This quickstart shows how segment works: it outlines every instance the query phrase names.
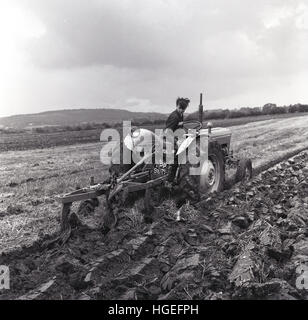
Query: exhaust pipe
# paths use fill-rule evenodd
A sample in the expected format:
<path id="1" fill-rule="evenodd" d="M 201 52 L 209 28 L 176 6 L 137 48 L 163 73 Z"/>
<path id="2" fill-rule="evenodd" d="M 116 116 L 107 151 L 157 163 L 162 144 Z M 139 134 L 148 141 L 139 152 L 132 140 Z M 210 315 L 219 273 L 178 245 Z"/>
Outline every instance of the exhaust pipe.
<path id="1" fill-rule="evenodd" d="M 204 94 L 200 93 L 200 97 L 199 112 L 199 120 L 202 125 L 203 123 L 203 105 L 202 103 L 203 95 Z"/>

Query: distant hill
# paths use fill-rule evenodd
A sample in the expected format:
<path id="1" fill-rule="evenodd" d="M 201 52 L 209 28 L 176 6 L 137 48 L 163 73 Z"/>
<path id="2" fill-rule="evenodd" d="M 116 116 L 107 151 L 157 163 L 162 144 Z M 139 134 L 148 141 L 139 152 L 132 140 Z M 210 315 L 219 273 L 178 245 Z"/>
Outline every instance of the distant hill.
<path id="1" fill-rule="evenodd" d="M 27 114 L 4 117 L 0 118 L 0 126 L 22 129 L 27 127 L 46 126 L 53 126 L 72 125 L 84 123 L 107 123 L 111 124 L 125 120 L 135 120 L 142 119 L 157 120 L 164 119 L 168 116 L 160 113 L 146 112 L 134 112 L 118 109 L 74 109 L 70 110 L 49 111 L 35 114 Z"/>

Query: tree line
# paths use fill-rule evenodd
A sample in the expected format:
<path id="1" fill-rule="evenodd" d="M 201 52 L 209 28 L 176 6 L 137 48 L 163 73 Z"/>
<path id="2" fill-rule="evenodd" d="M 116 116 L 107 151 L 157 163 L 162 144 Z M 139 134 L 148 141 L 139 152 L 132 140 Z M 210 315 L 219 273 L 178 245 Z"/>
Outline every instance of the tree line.
<path id="1" fill-rule="evenodd" d="M 243 107 L 238 109 L 227 109 L 205 110 L 204 113 L 204 120 L 218 120 L 265 115 L 270 115 L 292 113 L 299 113 L 308 112 L 308 105 L 301 104 L 297 104 L 286 106 L 278 106 L 275 104 L 269 103 L 261 107 L 255 107 L 251 108 L 247 107 Z M 50 126 L 35 127 L 31 128 L 32 132 L 39 133 L 46 133 L 59 132 L 72 131 L 95 130 L 100 130 L 110 128 L 122 127 L 122 122 L 114 123 L 110 124 L 106 123 L 86 122 L 74 125 Z M 156 125 L 161 125 L 165 123 L 166 117 L 165 118 L 153 120 L 149 118 L 140 118 L 131 120 L 133 126 Z M 0 132 L 7 133 L 18 133 L 26 131 L 22 129 L 17 130 L 13 128 L 0 128 Z M 189 114 L 186 119 L 190 120 L 199 118 L 199 114 L 197 110 L 196 112 Z"/>
<path id="2" fill-rule="evenodd" d="M 244 117 L 264 115 L 269 115 L 291 113 L 308 112 L 308 105 L 298 104 L 286 106 L 278 106 L 275 104 L 269 103 L 261 107 L 252 107 L 254 108 L 245 107 L 238 109 L 234 109 L 232 110 L 226 109 L 208 110 L 204 111 L 204 119 L 228 119 Z M 198 119 L 198 112 L 189 115 L 189 119 Z"/>

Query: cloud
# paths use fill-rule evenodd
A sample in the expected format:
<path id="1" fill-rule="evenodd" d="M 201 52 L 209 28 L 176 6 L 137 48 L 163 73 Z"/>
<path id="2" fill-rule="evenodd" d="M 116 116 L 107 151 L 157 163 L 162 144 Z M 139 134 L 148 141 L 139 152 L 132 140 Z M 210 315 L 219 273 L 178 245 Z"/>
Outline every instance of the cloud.
<path id="1" fill-rule="evenodd" d="M 16 86 L 20 92 L 18 97 L 7 94 L 6 98 L 17 111 L 22 101 L 31 110 L 39 111 L 44 108 L 57 108 L 78 106 L 113 107 L 118 106 L 148 110 L 169 112 L 173 107 L 175 97 L 179 95 L 192 97 L 192 106 L 198 103 L 198 92 L 205 91 L 208 104 L 217 107 L 264 104 L 270 99 L 287 103 L 308 99 L 306 90 L 291 90 L 290 84 L 302 89 L 302 82 L 308 80 L 305 74 L 308 64 L 308 30 L 306 20 L 308 8 L 302 0 L 266 0 L 252 1 L 232 0 L 90 0 L 13 0 L 18 7 L 31 12 L 44 27 L 44 33 L 24 41 L 21 51 L 26 62 L 21 68 Z"/>
<path id="2" fill-rule="evenodd" d="M 172 62 L 176 49 L 173 45 L 178 45 L 177 34 L 178 28 L 183 28 L 185 21 L 177 22 L 181 18 L 180 11 L 174 6 L 167 6 L 168 2 L 160 1 L 152 2 L 151 10 L 147 10 L 147 1 L 91 1 L 87 2 L 81 1 L 56 1 L 46 2 L 34 7 L 39 15 L 43 17 L 47 30 L 45 36 L 31 44 L 28 49 L 34 60 L 43 67 L 58 68 L 65 68 L 84 67 L 94 65 L 112 65 L 118 67 L 143 68 L 150 69 L 164 66 Z M 169 14 L 176 15 L 177 19 L 172 19 Z M 176 9 L 176 12 L 165 12 L 172 9 Z"/>
<path id="3" fill-rule="evenodd" d="M 262 49 L 264 44 L 272 44 L 276 55 L 290 43 L 294 44 L 297 28 L 294 21 L 295 12 L 287 16 L 289 23 L 280 20 L 281 8 L 276 14 L 276 10 L 286 1 L 272 1 L 277 5 L 269 9 L 264 0 L 243 5 L 243 1 L 236 0 L 230 1 L 192 1 L 185 0 L 179 1 L 151 1 L 147 0 L 121 1 L 108 0 L 100 1 L 63 0 L 31 1 L 34 10 L 44 21 L 47 31 L 43 37 L 32 41 L 28 48 L 33 61 L 42 67 L 53 68 L 66 68 L 85 67 L 95 65 L 110 65 L 120 68 L 155 69 L 164 69 L 176 72 L 201 70 L 208 73 L 212 66 L 217 67 L 219 72 L 219 65 L 213 65 L 213 60 L 222 63 L 225 68 L 223 73 L 227 72 L 235 67 L 241 72 L 247 69 L 252 61 L 263 63 Z M 278 26 L 271 28 L 266 28 L 264 21 L 268 9 L 275 14 Z M 296 1 L 288 7 L 284 7 L 286 12 L 294 11 Z M 257 39 L 264 38 L 263 42 Z M 292 31 L 288 29 L 291 25 Z"/>

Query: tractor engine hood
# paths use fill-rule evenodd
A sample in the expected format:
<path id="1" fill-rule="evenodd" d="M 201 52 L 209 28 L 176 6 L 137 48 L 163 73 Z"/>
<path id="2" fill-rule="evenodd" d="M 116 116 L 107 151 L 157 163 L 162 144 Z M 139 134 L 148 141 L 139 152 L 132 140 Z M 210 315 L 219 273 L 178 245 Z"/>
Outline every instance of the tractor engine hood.
<path id="1" fill-rule="evenodd" d="M 225 145 L 229 147 L 230 146 L 231 138 L 231 132 L 229 129 L 225 128 L 213 128 L 210 134 L 208 133 L 208 129 L 204 129 L 200 130 L 198 135 L 192 134 L 186 134 L 186 138 L 185 140 L 181 140 L 180 143 L 177 153 L 178 156 L 180 154 L 187 149 L 196 138 L 198 136 L 207 136 L 210 142 L 211 140 L 216 141 L 221 145 Z"/>

